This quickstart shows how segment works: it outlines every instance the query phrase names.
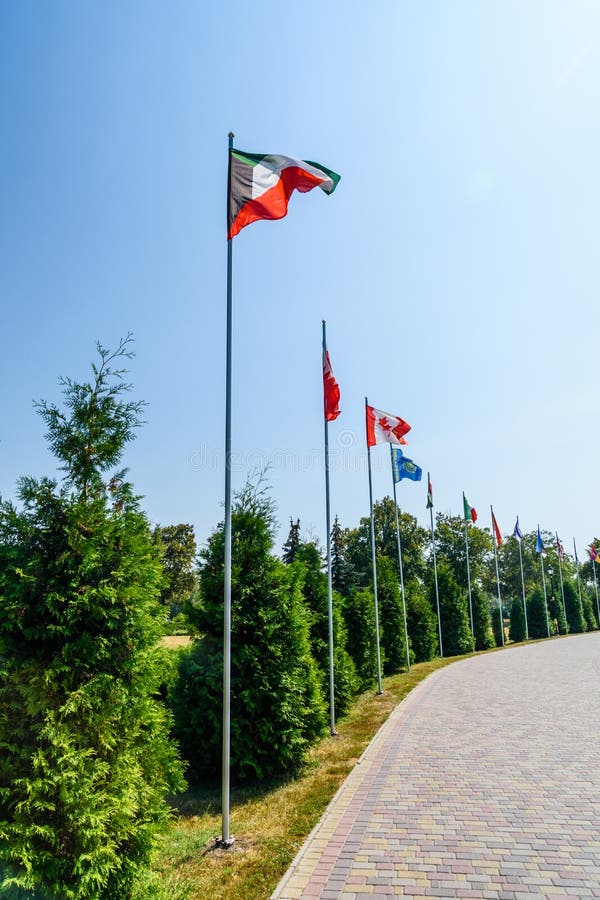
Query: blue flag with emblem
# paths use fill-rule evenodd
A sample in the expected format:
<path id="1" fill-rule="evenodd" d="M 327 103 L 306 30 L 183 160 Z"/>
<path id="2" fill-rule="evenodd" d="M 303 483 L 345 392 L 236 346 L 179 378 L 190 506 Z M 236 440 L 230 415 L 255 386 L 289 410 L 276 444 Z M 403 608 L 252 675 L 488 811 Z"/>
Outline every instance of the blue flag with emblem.
<path id="1" fill-rule="evenodd" d="M 415 481 L 420 481 L 422 476 L 422 469 L 418 466 L 410 459 L 405 457 L 401 449 L 397 448 L 392 448 L 392 466 L 394 482 L 398 482 L 405 478 Z"/>

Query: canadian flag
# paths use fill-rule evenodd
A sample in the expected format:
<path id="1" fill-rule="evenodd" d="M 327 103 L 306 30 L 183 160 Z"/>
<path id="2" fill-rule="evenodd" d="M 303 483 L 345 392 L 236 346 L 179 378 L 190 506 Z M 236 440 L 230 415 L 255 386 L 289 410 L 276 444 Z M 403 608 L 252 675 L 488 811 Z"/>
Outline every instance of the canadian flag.
<path id="1" fill-rule="evenodd" d="M 324 397 L 324 412 L 326 421 L 334 421 L 340 414 L 339 404 L 340 398 L 340 389 L 336 380 L 333 374 L 328 351 L 323 349 L 323 375 Z"/>
<path id="2" fill-rule="evenodd" d="M 407 443 L 403 436 L 410 430 L 411 426 L 402 419 L 375 408 L 366 404 L 366 424 L 367 446 L 370 447 L 378 443 L 405 444 Z"/>

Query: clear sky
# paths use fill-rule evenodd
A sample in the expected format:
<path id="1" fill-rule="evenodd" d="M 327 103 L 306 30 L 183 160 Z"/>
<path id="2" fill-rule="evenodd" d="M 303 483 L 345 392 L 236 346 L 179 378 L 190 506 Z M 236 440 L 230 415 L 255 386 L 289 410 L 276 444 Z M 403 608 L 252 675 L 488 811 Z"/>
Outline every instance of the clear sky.
<path id="1" fill-rule="evenodd" d="M 32 400 L 60 400 L 59 375 L 86 379 L 97 339 L 111 347 L 130 330 L 137 341 L 130 374 L 135 397 L 147 400 L 147 423 L 126 455 L 129 472 L 153 523 L 192 522 L 201 544 L 222 517 L 223 483 L 226 261 L 225 219 L 227 133 L 233 130 L 239 149 L 313 159 L 342 174 L 335 194 L 293 195 L 287 219 L 250 225 L 234 241 L 234 363 L 233 406 L 234 488 L 242 485 L 248 471 L 267 463 L 284 539 L 290 516 L 301 518 L 304 534 L 325 538 L 320 320 L 326 318 L 332 366 L 341 388 L 343 413 L 331 427 L 333 512 L 348 527 L 368 512 L 363 399 L 412 423 L 407 453 L 432 476 L 436 509 L 460 514 L 463 489 L 486 525 L 492 503 L 502 531 L 511 533 L 517 513 L 525 531 L 541 526 L 582 547 L 600 532 L 596 470 L 599 441 L 598 330 L 600 172 L 600 6 L 585 0 L 428 0 L 336 0 L 298 4 L 123 0 L 4 0 L 0 5 L 0 284 L 2 351 L 0 361 L 0 492 L 11 500 L 19 474 L 52 475 L 53 465 Z M 426 526 L 425 484 L 399 484 L 399 504 Z M 392 492 L 386 445 L 373 450 L 375 497 Z"/>

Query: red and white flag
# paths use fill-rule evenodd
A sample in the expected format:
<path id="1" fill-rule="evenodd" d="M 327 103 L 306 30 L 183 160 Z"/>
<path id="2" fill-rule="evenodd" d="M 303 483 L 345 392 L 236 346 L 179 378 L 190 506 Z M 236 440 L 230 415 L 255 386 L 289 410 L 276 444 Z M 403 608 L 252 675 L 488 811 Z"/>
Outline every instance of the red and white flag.
<path id="1" fill-rule="evenodd" d="M 323 349 L 323 376 L 324 398 L 324 413 L 326 421 L 332 421 L 336 419 L 341 412 L 339 408 L 340 394 L 339 386 L 333 374 L 328 351 Z"/>
<path id="2" fill-rule="evenodd" d="M 366 427 L 367 447 L 375 446 L 377 443 L 406 444 L 407 442 L 403 436 L 410 430 L 411 426 L 402 419 L 387 413 L 366 404 Z"/>

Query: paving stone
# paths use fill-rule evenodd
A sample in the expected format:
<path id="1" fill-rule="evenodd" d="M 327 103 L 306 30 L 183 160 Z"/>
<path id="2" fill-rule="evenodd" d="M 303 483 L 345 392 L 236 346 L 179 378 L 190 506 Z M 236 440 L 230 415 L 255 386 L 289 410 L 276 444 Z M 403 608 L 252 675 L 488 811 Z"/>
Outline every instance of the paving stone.
<path id="1" fill-rule="evenodd" d="M 484 900 L 587 900 L 600 897 L 600 780 L 594 775 L 600 768 L 600 633 L 590 633 L 473 657 L 433 673 L 398 707 L 366 751 L 272 897 L 278 900 L 384 897 L 480 898 Z"/>

